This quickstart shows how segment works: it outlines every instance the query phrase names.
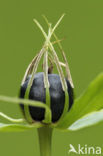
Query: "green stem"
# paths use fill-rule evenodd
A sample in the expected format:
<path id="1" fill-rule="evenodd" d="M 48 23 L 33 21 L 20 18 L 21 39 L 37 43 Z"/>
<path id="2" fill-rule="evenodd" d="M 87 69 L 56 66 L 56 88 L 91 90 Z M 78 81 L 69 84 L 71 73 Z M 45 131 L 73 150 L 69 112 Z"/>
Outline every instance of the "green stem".
<path id="1" fill-rule="evenodd" d="M 40 156 L 51 156 L 51 147 L 52 133 L 52 128 L 46 127 L 41 127 L 43 128 L 38 128 L 39 143 L 40 145 Z"/>

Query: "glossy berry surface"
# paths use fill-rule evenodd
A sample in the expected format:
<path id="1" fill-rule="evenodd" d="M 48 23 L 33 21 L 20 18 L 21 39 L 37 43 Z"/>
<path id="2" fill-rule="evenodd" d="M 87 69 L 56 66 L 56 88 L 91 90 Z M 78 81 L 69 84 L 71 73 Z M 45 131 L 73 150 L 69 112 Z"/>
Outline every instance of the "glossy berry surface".
<path id="1" fill-rule="evenodd" d="M 50 85 L 50 90 L 49 88 L 50 94 L 51 107 L 52 115 L 52 122 L 56 122 L 60 117 L 62 114 L 65 102 L 65 95 L 63 89 L 62 91 L 62 87 L 59 75 L 55 74 L 48 74 L 48 78 Z M 30 99 L 43 102 L 44 104 L 46 100 L 45 98 L 45 94 L 44 81 L 43 73 L 36 73 L 33 82 L 29 95 L 29 99 Z M 41 108 L 33 107 L 34 106 L 29 106 L 30 113 L 32 118 L 37 121 L 42 121 L 44 118 L 45 109 Z M 72 89 L 68 80 L 66 80 L 68 88 L 69 101 L 68 108 L 68 112 L 71 107 L 73 103 L 73 89 Z M 28 82 L 31 76 L 29 75 L 27 79 L 21 87 L 20 93 L 20 97 L 23 98 L 25 98 L 24 97 Z M 21 108 L 23 111 L 24 113 L 24 105 L 22 104 L 20 104 Z"/>

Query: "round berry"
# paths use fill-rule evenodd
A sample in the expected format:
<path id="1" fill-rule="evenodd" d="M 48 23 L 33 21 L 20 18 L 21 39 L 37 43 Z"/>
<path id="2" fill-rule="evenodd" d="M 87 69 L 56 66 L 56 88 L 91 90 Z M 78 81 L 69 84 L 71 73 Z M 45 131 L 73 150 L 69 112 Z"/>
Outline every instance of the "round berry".
<path id="1" fill-rule="evenodd" d="M 60 79 L 59 75 L 55 74 L 48 74 L 48 78 L 50 85 L 49 92 L 50 90 L 50 104 L 52 115 L 52 122 L 54 122 L 58 121 L 63 112 L 65 101 L 65 94 L 62 88 L 61 80 Z M 40 73 L 35 74 L 32 86 L 31 87 L 29 95 L 29 99 L 35 100 L 36 101 L 40 101 L 44 103 L 46 102 L 46 94 L 44 86 L 44 77 L 42 72 Z M 40 121 L 42 121 L 44 119 L 45 109 L 37 107 L 29 106 L 30 114 L 33 120 Z M 69 111 L 73 103 L 73 90 L 68 80 L 66 80 L 68 89 L 69 100 L 68 107 L 68 111 Z M 20 96 L 22 98 L 24 98 L 25 93 L 28 83 L 30 79 L 31 75 L 28 76 L 28 77 L 22 86 L 21 85 Z M 21 108 L 23 111 L 23 112 L 25 116 L 24 109 L 24 105 L 22 104 L 20 104 Z"/>

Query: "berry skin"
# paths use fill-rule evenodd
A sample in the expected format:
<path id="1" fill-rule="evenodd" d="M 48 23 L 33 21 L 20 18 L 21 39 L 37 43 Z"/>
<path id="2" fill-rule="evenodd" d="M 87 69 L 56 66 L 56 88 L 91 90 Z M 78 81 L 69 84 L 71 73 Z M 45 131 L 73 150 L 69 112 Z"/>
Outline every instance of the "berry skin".
<path id="1" fill-rule="evenodd" d="M 65 95 L 63 89 L 62 91 L 62 87 L 59 75 L 55 74 L 48 74 L 48 78 L 50 85 L 50 90 L 49 88 L 50 94 L 51 104 L 52 118 L 52 122 L 57 122 L 62 114 L 65 102 Z M 46 102 L 45 95 L 44 80 L 43 73 L 41 72 L 36 74 L 35 75 L 32 86 L 30 90 L 29 99 L 35 100 L 36 101 L 40 101 L 44 103 Z M 45 109 L 37 107 L 29 106 L 30 113 L 33 120 L 38 121 L 42 121 L 44 118 Z M 68 111 L 69 111 L 73 103 L 73 90 L 68 80 L 66 80 L 68 88 L 69 100 Z M 30 74 L 24 83 L 21 87 L 20 94 L 20 98 L 24 98 L 25 93 L 29 79 L 30 79 L 31 75 Z M 24 105 L 22 104 L 20 104 L 20 106 L 24 114 Z"/>

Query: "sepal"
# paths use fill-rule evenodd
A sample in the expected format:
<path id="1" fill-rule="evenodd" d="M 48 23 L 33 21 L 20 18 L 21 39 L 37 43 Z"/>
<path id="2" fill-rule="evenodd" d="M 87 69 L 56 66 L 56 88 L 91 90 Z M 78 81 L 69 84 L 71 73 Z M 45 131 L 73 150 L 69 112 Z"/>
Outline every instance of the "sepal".
<path id="1" fill-rule="evenodd" d="M 103 73 L 102 73 L 93 81 L 91 83 L 84 93 L 77 99 L 75 100 L 73 105 L 71 109 L 60 122 L 55 125 L 57 129 L 73 129 L 77 130 L 81 128 L 86 127 L 90 125 L 97 124 L 97 123 L 102 121 L 103 113 L 102 108 L 103 110 Z M 85 120 L 85 124 L 84 122 L 83 124 L 83 120 Z M 82 125 L 84 124 L 84 126 Z M 77 125 L 77 129 L 76 127 Z"/>

